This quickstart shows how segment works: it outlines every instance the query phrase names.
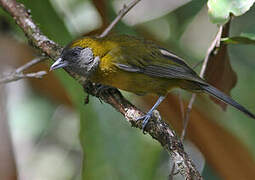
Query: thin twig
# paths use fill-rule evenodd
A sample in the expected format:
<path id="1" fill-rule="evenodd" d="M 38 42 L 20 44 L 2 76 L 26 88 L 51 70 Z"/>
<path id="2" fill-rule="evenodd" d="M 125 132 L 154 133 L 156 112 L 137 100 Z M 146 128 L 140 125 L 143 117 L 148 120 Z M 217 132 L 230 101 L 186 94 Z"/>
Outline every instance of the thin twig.
<path id="1" fill-rule="evenodd" d="M 184 109 L 184 105 L 181 95 L 180 91 L 178 94 L 178 95 L 180 106 L 181 113 L 181 117 L 183 121 L 184 124 L 185 114 Z"/>
<path id="2" fill-rule="evenodd" d="M 203 78 L 204 78 L 205 71 L 208 63 L 209 58 L 211 54 L 215 48 L 220 46 L 220 42 L 223 28 L 223 26 L 219 26 L 218 32 L 217 33 L 214 39 L 208 49 L 200 72 L 200 77 Z M 188 105 L 185 115 L 185 120 L 183 126 L 183 128 L 181 136 L 181 141 L 183 141 L 185 136 L 188 124 L 190 112 L 191 112 L 193 104 L 196 98 L 196 94 L 194 93 L 193 93 Z"/>
<path id="3" fill-rule="evenodd" d="M 192 68 L 193 70 L 197 68 L 199 66 L 205 61 L 203 60 L 202 60 L 198 62 L 192 66 Z"/>
<path id="4" fill-rule="evenodd" d="M 219 25 L 219 28 L 215 38 L 212 43 L 208 49 L 205 57 L 204 62 L 201 69 L 200 73 L 200 77 L 203 78 L 205 73 L 205 72 L 208 62 L 210 55 L 213 51 L 215 47 L 219 47 L 220 46 L 220 42 L 223 28 L 222 24 L 220 27 Z"/>
<path id="5" fill-rule="evenodd" d="M 195 179 L 203 179 L 187 154 L 184 150 L 182 143 L 179 139 L 174 130 L 169 127 L 158 115 L 154 115 L 152 119 L 146 127 L 146 132 L 159 142 L 161 145 L 171 156 L 175 164 L 176 169 L 184 178 L 188 180 Z M 23 4 L 19 3 L 14 0 L 0 0 L 0 3 L 7 12 L 12 15 L 16 22 L 21 28 L 25 33 L 28 39 L 33 42 L 34 47 L 39 48 L 43 52 L 50 57 L 54 59 L 58 58 L 59 54 L 62 49 L 59 45 L 54 42 L 50 40 L 44 35 L 43 35 L 39 29 L 33 21 L 30 16 Z M 124 116 L 129 123 L 134 127 L 142 129 L 142 122 L 137 120 L 138 117 L 145 115 L 146 114 L 126 100 L 118 90 L 114 88 L 113 89 L 109 89 L 103 93 L 97 94 L 97 86 L 93 84 L 86 81 L 87 79 L 65 69 L 66 71 L 82 85 L 84 86 L 84 90 L 88 93 L 99 98 L 105 102 L 111 105 Z M 112 23 L 113 25 L 109 27 L 103 35 L 108 33 L 116 23 Z M 135 1 L 134 0 L 135 4 L 139 1 Z M 124 16 L 122 15 L 120 18 Z M 116 20 L 117 22 L 120 20 Z"/>
<path id="6" fill-rule="evenodd" d="M 41 62 L 47 58 L 45 57 L 38 57 L 36 58 L 35 58 L 23 65 L 18 68 L 17 68 L 15 72 L 18 73 L 20 73 L 36 64 L 40 63 Z"/>
<path id="7" fill-rule="evenodd" d="M 8 76 L 0 77 L 0 84 L 7 83 L 15 81 L 26 78 L 41 78 L 45 75 L 48 73 L 45 71 L 41 71 L 33 73 L 29 73 L 23 74 L 23 71 L 27 69 L 36 64 L 37 64 L 46 59 L 45 57 L 38 57 L 21 66 L 12 72 L 7 75 Z"/>
<path id="8" fill-rule="evenodd" d="M 193 93 L 188 105 L 187 110 L 187 112 L 185 113 L 183 101 L 180 93 L 179 92 L 178 96 L 180 104 L 181 116 L 182 116 L 183 128 L 181 136 L 181 138 L 180 138 L 182 142 L 183 142 L 188 123 L 189 115 L 192 108 L 192 104 L 193 104 L 195 100 L 196 94 Z M 204 62 L 204 60 L 200 61 L 193 66 L 192 65 L 192 69 L 194 69 L 198 67 L 198 66 Z"/>
<path id="9" fill-rule="evenodd" d="M 25 74 L 21 73 L 12 73 L 9 75 L 2 78 L 0 78 L 0 84 L 7 83 L 8 83 L 22 79 L 27 78 L 41 78 L 48 73 L 45 71 L 38 71 L 40 72 L 30 73 Z"/>
<path id="10" fill-rule="evenodd" d="M 183 142 L 186 132 L 189 120 L 189 116 L 192 109 L 192 106 L 195 100 L 196 96 L 196 95 L 197 94 L 193 93 L 188 105 L 184 118 L 183 123 L 183 128 L 181 136 L 181 138 L 180 138 L 182 142 Z"/>
<path id="11" fill-rule="evenodd" d="M 106 36 L 113 28 L 130 10 L 139 2 L 142 0 L 135 0 L 133 1 L 128 5 L 126 5 L 128 6 L 124 5 L 123 9 L 120 10 L 117 16 L 112 22 L 103 32 L 99 37 L 101 38 Z"/>

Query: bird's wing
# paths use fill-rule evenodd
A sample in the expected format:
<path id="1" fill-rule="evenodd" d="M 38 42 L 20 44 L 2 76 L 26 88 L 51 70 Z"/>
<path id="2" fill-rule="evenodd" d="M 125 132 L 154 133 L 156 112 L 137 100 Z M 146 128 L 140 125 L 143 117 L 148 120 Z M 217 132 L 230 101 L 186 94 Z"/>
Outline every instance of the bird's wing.
<path id="1" fill-rule="evenodd" d="M 148 48 L 140 47 L 138 43 L 138 46 L 128 47 L 122 47 L 112 51 L 112 57 L 119 57 L 114 62 L 117 67 L 125 71 L 132 72 L 141 73 L 145 74 L 149 76 L 160 77 L 171 79 L 181 79 L 199 82 L 200 84 L 205 82 L 188 66 L 184 60 L 173 54 L 167 50 L 162 48 L 156 47 L 155 46 L 149 47 L 150 50 L 148 52 Z M 118 55 L 114 56 L 117 50 Z M 120 52 L 124 51 L 125 53 Z"/>

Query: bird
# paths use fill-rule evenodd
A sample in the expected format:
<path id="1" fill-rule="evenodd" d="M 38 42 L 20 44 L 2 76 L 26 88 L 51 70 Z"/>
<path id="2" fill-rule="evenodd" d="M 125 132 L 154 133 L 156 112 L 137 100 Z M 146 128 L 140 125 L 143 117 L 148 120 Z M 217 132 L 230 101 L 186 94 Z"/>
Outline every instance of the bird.
<path id="1" fill-rule="evenodd" d="M 255 115 L 248 110 L 243 106 L 201 78 L 184 60 L 168 50 L 158 45 L 152 41 L 138 37 L 129 35 L 114 34 L 100 38 L 96 36 L 88 36 L 81 37 L 73 41 L 66 46 L 57 60 L 51 65 L 50 70 L 64 68 L 79 75 L 87 78 L 92 82 L 101 84 L 107 86 L 113 87 L 140 95 L 150 94 L 159 95 L 158 99 L 151 109 L 143 116 L 136 120 L 142 120 L 142 129 L 144 130 L 149 120 L 152 116 L 153 112 L 160 104 L 171 90 L 175 88 L 180 88 L 191 92 L 200 93 L 206 93 L 234 107 L 255 120 Z"/>

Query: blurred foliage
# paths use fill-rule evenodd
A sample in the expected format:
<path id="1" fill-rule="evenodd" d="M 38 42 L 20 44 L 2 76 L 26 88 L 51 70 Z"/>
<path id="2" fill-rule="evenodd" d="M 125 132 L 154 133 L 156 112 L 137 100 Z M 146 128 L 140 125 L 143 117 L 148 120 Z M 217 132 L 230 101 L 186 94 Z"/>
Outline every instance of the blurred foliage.
<path id="1" fill-rule="evenodd" d="M 65 25 L 63 21 L 51 4 L 50 0 L 39 1 L 21 0 L 18 2 L 24 3 L 28 9 L 30 9 L 33 13 L 31 14 L 34 20 L 45 35 L 46 35 L 51 39 L 62 45 L 64 45 L 68 43 L 72 38 L 70 34 L 67 30 Z"/>
<path id="2" fill-rule="evenodd" d="M 163 151 L 161 146 L 148 136 L 144 136 L 141 131 L 131 128 L 121 115 L 108 105 L 100 103 L 98 99 L 90 97 L 90 104 L 84 105 L 85 94 L 79 84 L 66 74 L 62 69 L 54 73 L 65 88 L 53 88 L 49 91 L 40 91 L 44 89 L 49 89 L 57 81 L 51 73 L 46 84 L 40 83 L 35 84 L 39 92 L 44 92 L 49 97 L 53 96 L 48 94 L 61 94 L 63 90 L 72 102 L 73 109 L 80 116 L 80 142 L 82 146 L 83 156 L 82 179 L 152 179 L 166 179 L 170 170 L 168 155 Z M 201 97 L 196 103 L 191 120 L 191 127 L 188 133 L 188 137 L 203 153 L 207 162 L 203 175 L 205 179 L 223 179 L 231 177 L 222 166 L 228 168 L 227 162 L 233 163 L 233 168 L 254 163 L 250 156 L 255 156 L 255 130 L 254 132 L 255 122 L 232 108 L 228 108 L 226 113 L 222 112 L 218 107 Z M 84 18 L 87 24 L 91 23 L 98 24 L 102 21 L 101 26 L 91 32 L 98 33 L 110 22 L 116 17 L 118 11 L 111 1 L 64 0 L 59 4 L 67 4 L 69 9 L 61 9 L 55 5 L 55 0 L 41 0 L 35 1 L 21 0 L 31 11 L 32 17 L 43 32 L 52 39 L 63 46 L 80 34 L 91 34 L 89 30 L 81 32 L 70 31 L 69 27 L 71 23 L 67 24 L 66 18 L 73 22 L 73 18 L 79 18 L 68 15 L 74 13 L 88 18 Z M 122 21 L 112 30 L 116 33 L 139 35 L 153 40 L 186 58 L 189 64 L 194 64 L 200 61 L 205 53 L 202 49 L 206 48 L 201 45 L 199 55 L 185 47 L 194 47 L 194 41 L 188 41 L 184 48 L 181 42 L 185 33 L 192 30 L 191 25 L 201 16 L 207 16 L 207 14 L 200 14 L 208 1 L 188 1 L 178 8 L 178 1 L 174 10 L 161 16 L 139 24 L 132 26 Z M 227 37 L 222 41 L 236 45 L 224 46 L 223 54 L 227 56 L 227 67 L 232 66 L 238 76 L 238 82 L 232 93 L 235 100 L 254 110 L 255 88 L 255 79 L 254 46 L 246 44 L 253 44 L 255 29 L 254 19 L 255 15 L 255 9 L 251 8 L 247 13 L 232 20 L 230 28 L 230 37 Z M 19 115 L 30 122 L 33 115 L 40 116 L 31 126 L 32 137 L 37 137 L 51 127 L 50 119 L 56 107 L 43 98 L 34 98 L 19 109 L 19 112 L 9 112 L 13 114 L 18 113 L 31 113 L 31 116 Z M 254 2 L 252 1 L 239 8 L 241 3 L 249 1 L 235 0 L 237 7 L 227 1 L 214 1 L 208 0 L 209 14 L 213 22 L 223 24 L 229 19 L 229 13 L 239 16 L 246 12 Z M 169 98 L 168 106 L 162 105 L 162 114 L 170 120 L 176 130 L 181 130 L 179 106 L 175 96 Z M 209 21 L 200 22 L 195 25 L 195 33 L 192 38 L 199 42 L 206 41 L 208 47 L 211 41 L 209 37 L 215 34 L 211 34 Z M 25 39 L 18 27 L 14 24 L 12 19 L 1 9 L 0 14 L 10 22 L 10 27 L 16 37 L 21 37 Z M 222 77 L 226 77 L 219 86 L 223 86 L 225 82 L 230 81 L 231 77 L 224 75 L 226 71 L 219 57 L 214 73 L 222 69 L 222 74 L 216 78 L 215 82 Z M 90 3 L 92 11 L 101 16 L 99 21 L 95 16 L 90 16 L 77 7 L 83 7 L 84 3 Z M 135 103 L 137 99 L 136 95 L 124 94 Z M 231 152 L 233 147 L 240 152 L 247 153 L 243 156 L 237 157 L 238 152 Z M 186 92 L 181 92 L 186 102 L 189 96 Z M 232 180 L 240 176 L 234 174 L 238 171 L 232 171 Z M 66 103 L 65 97 L 58 99 L 60 103 Z M 61 178 L 74 179 L 70 174 Z M 200 38 L 208 31 L 206 40 Z M 70 131 L 66 131 L 62 137 L 69 136 Z M 79 173 L 68 166 L 67 166 L 71 172 Z M 46 167 L 54 169 L 54 163 Z M 247 172 L 247 177 L 254 172 Z M 17 123 L 17 127 L 25 126 Z M 251 169 L 244 166 L 240 168 Z M 244 164 L 238 164 L 241 160 Z"/>
<path id="3" fill-rule="evenodd" d="M 191 1 L 183 6 L 180 7 L 172 12 L 168 13 L 170 14 L 166 16 L 167 19 L 171 17 L 168 16 L 174 16 L 176 20 L 176 23 L 174 27 L 171 28 L 175 28 L 175 31 L 172 31 L 173 34 L 171 34 L 171 39 L 175 38 L 177 41 L 179 40 L 186 29 L 189 23 L 193 22 L 192 21 L 205 4 L 208 1 L 204 0 L 200 0 L 202 1 Z M 193 8 L 190 8 L 191 7 Z"/>
<path id="4" fill-rule="evenodd" d="M 233 1 L 225 0 L 216 1 L 214 0 L 209 0 L 208 3 L 208 9 L 209 15 L 213 23 L 222 24 L 226 23 L 229 19 L 231 14 L 232 14 L 235 16 L 239 16 L 247 12 L 253 4 L 255 1 L 253 0 L 231 0 Z"/>

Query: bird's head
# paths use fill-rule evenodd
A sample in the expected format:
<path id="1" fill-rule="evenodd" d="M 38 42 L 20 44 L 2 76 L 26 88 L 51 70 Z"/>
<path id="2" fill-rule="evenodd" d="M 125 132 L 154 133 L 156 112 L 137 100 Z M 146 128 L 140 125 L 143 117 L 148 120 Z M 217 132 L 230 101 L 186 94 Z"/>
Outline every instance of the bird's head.
<path id="1" fill-rule="evenodd" d="M 86 76 L 90 74 L 99 64 L 100 58 L 99 54 L 94 52 L 93 49 L 95 49 L 95 46 L 99 45 L 99 41 L 94 38 L 85 37 L 74 41 L 64 48 L 59 58 L 54 62 L 50 68 L 50 70 L 53 70 L 61 68 L 66 68 L 80 75 L 84 75 Z"/>

